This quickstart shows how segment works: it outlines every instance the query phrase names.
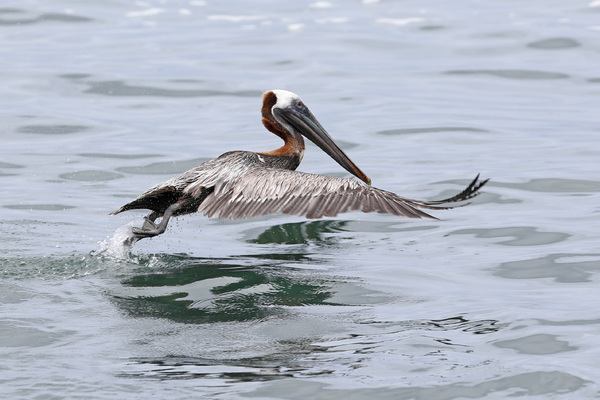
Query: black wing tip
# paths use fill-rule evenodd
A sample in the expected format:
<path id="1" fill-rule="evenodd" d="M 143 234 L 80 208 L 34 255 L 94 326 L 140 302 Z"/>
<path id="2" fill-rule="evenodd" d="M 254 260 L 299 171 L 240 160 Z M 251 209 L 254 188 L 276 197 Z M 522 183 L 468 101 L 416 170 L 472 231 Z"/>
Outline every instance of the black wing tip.
<path id="1" fill-rule="evenodd" d="M 457 201 L 461 201 L 470 199 L 477 196 L 481 193 L 480 189 L 491 179 L 489 178 L 479 182 L 480 174 L 478 173 L 474 180 L 467 186 L 468 187 L 456 196 Z"/>
<path id="2" fill-rule="evenodd" d="M 481 193 L 480 189 L 491 179 L 489 178 L 480 181 L 480 174 L 478 173 L 465 189 L 456 195 L 442 200 L 438 200 L 434 201 L 424 202 L 424 204 L 427 208 L 436 209 L 449 209 L 466 206 L 471 203 L 459 204 L 455 205 L 443 206 L 443 205 L 451 203 L 455 203 L 464 201 L 469 200 L 477 196 Z"/>
<path id="3" fill-rule="evenodd" d="M 480 174 L 478 174 L 463 191 L 456 195 L 447 199 L 441 200 L 440 199 L 440 203 L 446 203 L 463 201 L 468 200 L 477 196 L 481 193 L 480 190 L 490 179 L 490 178 L 480 181 Z"/>

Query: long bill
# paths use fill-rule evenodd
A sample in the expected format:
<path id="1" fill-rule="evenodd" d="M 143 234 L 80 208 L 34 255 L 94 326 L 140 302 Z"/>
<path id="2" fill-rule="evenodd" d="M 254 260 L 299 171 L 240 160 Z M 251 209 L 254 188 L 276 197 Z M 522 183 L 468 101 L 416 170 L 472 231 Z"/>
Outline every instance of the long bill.
<path id="1" fill-rule="evenodd" d="M 332 158 L 340 165 L 349 172 L 366 183 L 370 185 L 371 181 L 349 158 L 337 145 L 309 110 L 305 109 L 303 112 L 298 110 L 289 109 L 274 109 L 278 116 L 284 119 L 304 136 L 310 140 L 320 148 Z"/>

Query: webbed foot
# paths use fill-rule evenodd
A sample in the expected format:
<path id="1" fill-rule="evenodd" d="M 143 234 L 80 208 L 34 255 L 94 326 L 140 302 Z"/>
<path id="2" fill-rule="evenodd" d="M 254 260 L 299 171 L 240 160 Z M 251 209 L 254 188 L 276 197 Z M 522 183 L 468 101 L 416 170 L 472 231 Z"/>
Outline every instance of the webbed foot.
<path id="1" fill-rule="evenodd" d="M 145 238 L 157 236 L 165 231 L 161 232 L 155 224 L 153 223 L 151 224 L 155 227 L 147 226 L 145 221 L 143 226 L 140 228 L 132 228 L 131 231 L 136 241 Z"/>
<path id="2" fill-rule="evenodd" d="M 144 218 L 145 220 L 141 228 L 131 228 L 132 236 L 136 241 L 145 238 L 157 236 L 165 232 L 168 223 L 170 218 L 177 209 L 179 205 L 177 203 L 168 207 L 164 213 L 161 220 L 158 224 L 153 221 L 158 217 L 158 213 L 154 212 L 150 214 Z"/>
<path id="3" fill-rule="evenodd" d="M 154 220 L 150 219 L 147 215 L 144 219 L 145 220 L 141 228 L 141 230 L 144 231 L 149 231 L 156 230 L 157 228 L 157 224 L 154 223 Z M 134 230 L 139 230 L 140 228 L 134 228 Z"/>

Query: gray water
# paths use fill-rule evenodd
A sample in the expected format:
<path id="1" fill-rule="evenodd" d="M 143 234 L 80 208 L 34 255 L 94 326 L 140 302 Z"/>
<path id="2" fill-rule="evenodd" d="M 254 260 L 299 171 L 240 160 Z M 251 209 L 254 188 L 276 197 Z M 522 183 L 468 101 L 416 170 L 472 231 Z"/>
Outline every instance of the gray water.
<path id="1" fill-rule="evenodd" d="M 0 397 L 9 399 L 192 399 L 412 399 L 597 398 L 600 390 L 600 276 L 600 124 L 600 1 L 340 1 L 277 2 L 157 1 L 8 1 L 0 9 L 0 139 Z M 285 215 L 229 223 L 193 215 L 175 220 L 163 236 L 137 243 L 130 252 L 117 243 L 126 228 L 142 223 L 143 212 L 107 215 L 152 185 L 229 150 L 271 151 L 281 142 L 261 126 L 259 110 L 263 90 L 283 88 L 297 92 L 350 157 L 381 188 L 417 199 L 441 198 L 460 191 L 478 172 L 492 180 L 468 207 L 435 213 L 440 221 L 354 213 L 315 222 Z M 309 143 L 301 171 L 347 177 L 346 171 Z"/>

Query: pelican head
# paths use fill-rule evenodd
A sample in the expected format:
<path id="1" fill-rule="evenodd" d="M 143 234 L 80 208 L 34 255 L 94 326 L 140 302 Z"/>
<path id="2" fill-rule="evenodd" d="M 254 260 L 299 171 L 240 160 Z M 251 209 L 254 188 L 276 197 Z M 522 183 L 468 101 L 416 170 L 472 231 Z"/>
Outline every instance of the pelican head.
<path id="1" fill-rule="evenodd" d="M 307 138 L 319 147 L 345 169 L 366 183 L 370 185 L 371 181 L 348 157 L 337 145 L 313 115 L 297 94 L 284 90 L 271 90 L 266 92 L 263 97 L 263 123 L 269 130 L 282 138 L 288 146 L 289 141 L 294 140 L 303 148 L 303 141 L 300 134 Z"/>

